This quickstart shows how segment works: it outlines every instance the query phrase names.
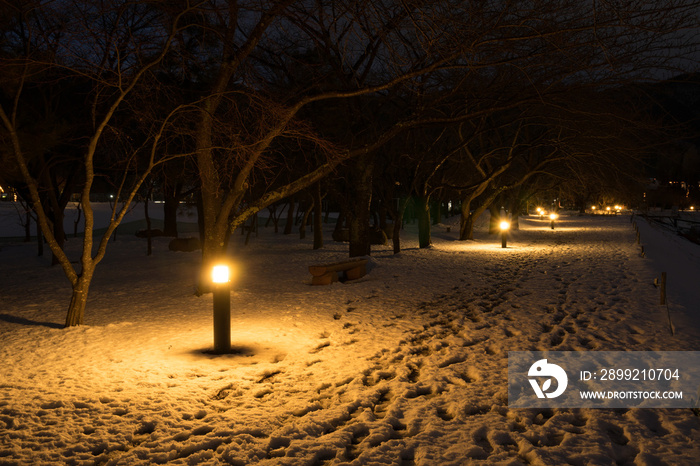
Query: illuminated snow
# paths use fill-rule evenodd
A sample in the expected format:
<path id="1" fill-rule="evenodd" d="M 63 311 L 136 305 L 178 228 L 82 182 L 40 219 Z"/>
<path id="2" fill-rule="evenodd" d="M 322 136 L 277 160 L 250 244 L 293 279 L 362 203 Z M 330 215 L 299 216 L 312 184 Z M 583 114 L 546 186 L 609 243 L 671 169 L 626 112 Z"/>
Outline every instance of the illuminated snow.
<path id="1" fill-rule="evenodd" d="M 391 255 L 391 246 L 374 248 L 368 275 L 357 282 L 311 287 L 307 266 L 345 258 L 347 245 L 331 243 L 329 227 L 325 249 L 312 251 L 310 238 L 304 241 L 265 230 L 245 248 L 239 235 L 231 237 L 232 260 L 243 273 L 236 276 L 232 294 L 232 340 L 235 354 L 217 357 L 206 352 L 212 345 L 212 298 L 193 296 L 200 254 L 168 252 L 166 238 L 154 238 L 154 256 L 145 256 L 145 241 L 121 231 L 97 272 L 86 313 L 86 326 L 60 329 L 71 292 L 59 268 L 48 268 L 48 258 L 37 258 L 35 243 L 0 242 L 0 464 L 142 464 L 466 464 L 473 461 L 513 464 L 694 464 L 700 454 L 700 419 L 688 409 L 606 410 L 578 409 L 507 409 L 506 371 L 508 350 L 700 350 L 697 279 L 700 275 L 698 247 L 639 222 L 647 258 L 641 258 L 629 216 L 561 216 L 552 231 L 548 219 L 520 218 L 520 230 L 509 233 L 508 248 L 501 249 L 499 235 L 488 236 L 481 225 L 473 242 L 455 242 L 457 217 L 450 218 L 451 234 L 441 225 L 434 228 L 433 248 L 418 250 L 414 226 L 407 225 L 401 255 Z M 658 305 L 658 290 L 651 285 L 662 270 L 669 272 L 669 306 L 678 335 L 670 337 L 665 309 Z M 18 227 L 3 217 L 0 232 L 12 237 Z M 76 248 L 79 240 L 70 238 L 67 247 Z"/>

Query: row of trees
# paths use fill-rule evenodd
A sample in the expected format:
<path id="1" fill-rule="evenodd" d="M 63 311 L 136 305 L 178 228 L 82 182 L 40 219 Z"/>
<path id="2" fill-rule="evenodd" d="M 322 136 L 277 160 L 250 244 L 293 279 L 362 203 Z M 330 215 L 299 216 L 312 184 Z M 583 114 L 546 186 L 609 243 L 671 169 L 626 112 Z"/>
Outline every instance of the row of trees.
<path id="1" fill-rule="evenodd" d="M 696 64 L 697 2 L 686 0 L 598 2 L 571 0 L 440 0 L 436 1 L 352 0 L 180 0 L 175 2 L 119 0 L 14 0 L 0 4 L 0 151 L 3 183 L 15 187 L 30 204 L 56 261 L 63 269 L 73 289 L 65 325 L 81 325 L 92 276 L 130 203 L 157 179 L 164 190 L 169 209 L 190 189 L 199 198 L 203 237 L 203 274 L 225 251 L 228 235 L 259 211 L 308 188 L 319 200 L 322 184 L 342 202 L 350 226 L 350 256 L 369 253 L 369 227 L 373 198 L 399 226 L 406 203 L 391 200 L 415 196 L 424 226 L 429 224 L 430 199 L 448 197 L 462 200 L 463 218 L 460 238 L 470 238 L 474 217 L 496 201 L 507 199 L 514 206 L 537 191 L 571 179 L 567 186 L 588 191 L 600 181 L 632 174 L 633 163 L 654 143 L 658 125 L 647 119 L 631 84 Z M 73 194 L 78 192 L 86 226 L 80 264 L 72 264 L 63 250 L 62 211 Z M 110 184 L 121 203 L 115 203 L 109 228 L 95 239 L 91 195 L 101 184 Z M 429 229 L 422 228 L 421 245 L 429 244 Z"/>

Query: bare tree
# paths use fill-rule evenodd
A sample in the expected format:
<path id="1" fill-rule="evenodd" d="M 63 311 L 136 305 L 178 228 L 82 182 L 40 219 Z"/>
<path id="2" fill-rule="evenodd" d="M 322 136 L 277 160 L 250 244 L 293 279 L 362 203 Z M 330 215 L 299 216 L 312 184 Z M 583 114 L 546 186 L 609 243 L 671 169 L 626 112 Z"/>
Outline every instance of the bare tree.
<path id="1" fill-rule="evenodd" d="M 341 146 L 298 123 L 302 110 L 318 102 L 334 99 L 349 99 L 365 95 L 375 95 L 453 62 L 462 51 L 454 50 L 444 54 L 423 54 L 418 61 L 404 54 L 392 55 L 406 41 L 399 35 L 398 22 L 408 25 L 411 19 L 402 5 L 374 7 L 367 12 L 358 5 L 345 5 L 339 2 L 297 2 L 287 0 L 272 4 L 258 11 L 244 11 L 238 3 L 222 4 L 216 14 L 208 16 L 209 30 L 219 31 L 217 39 L 221 45 L 216 63 L 212 70 L 211 86 L 201 100 L 195 140 L 204 209 L 205 235 L 203 249 L 203 273 L 222 256 L 227 235 L 257 211 L 318 181 L 345 160 L 367 154 L 397 133 L 398 127 L 386 132 L 373 141 L 364 140 L 359 146 Z M 281 138 L 301 138 L 314 143 L 328 157 L 319 164 L 310 163 L 306 172 L 293 180 L 243 204 L 255 176 L 274 163 L 274 143 Z M 324 64 L 349 59 L 353 62 L 342 69 L 343 83 L 336 67 L 326 76 L 313 69 L 311 84 L 296 94 L 277 95 L 269 80 L 280 81 L 276 71 L 289 74 L 289 70 L 263 60 L 272 56 L 289 56 L 291 47 L 297 49 L 300 45 L 320 48 L 333 54 Z M 238 113 L 239 141 L 227 141 L 226 149 L 216 150 L 216 125 L 227 106 L 235 92 L 251 107 L 259 110 L 244 126 L 242 113 Z M 233 157 L 233 173 L 221 169 L 223 151 Z M 359 51 L 349 56 L 344 54 L 350 50 Z M 199 286 L 204 290 L 206 283 L 203 279 Z M 257 89 L 267 89 L 266 95 Z"/>
<path id="2" fill-rule="evenodd" d="M 97 264 L 103 259 L 109 239 L 155 165 L 194 153 L 200 185 L 204 237 L 202 274 L 225 253 L 228 235 L 256 212 L 314 184 L 354 156 L 371 165 L 375 151 L 405 129 L 427 125 L 450 125 L 519 107 L 524 98 L 548 102 L 552 95 L 570 90 L 572 83 L 607 86 L 690 60 L 676 51 L 693 46 L 692 28 L 697 26 L 697 1 L 678 0 L 587 3 L 574 0 L 479 2 L 472 0 L 438 2 L 302 0 L 193 0 L 154 2 L 68 0 L 60 2 L 6 2 L 0 22 L 3 32 L 0 44 L 3 95 L 0 104 L 3 156 L 17 168 L 48 244 L 74 289 L 65 325 L 82 324 L 88 290 Z M 81 176 L 80 200 L 86 226 L 79 268 L 71 264 L 55 236 L 22 117 L 29 104 L 27 90 L 35 83 L 50 87 L 49 71 L 57 70 L 90 83 L 85 90 L 88 130 L 78 145 Z M 397 98 L 417 99 L 413 112 L 382 123 L 380 132 L 346 130 L 342 138 L 314 122 L 313 111 L 332 104 Z M 93 244 L 94 214 L 90 198 L 96 178 L 108 172 L 121 203 L 115 203 L 106 233 Z M 309 157 L 295 160 L 295 175 L 283 182 L 276 176 L 292 162 L 285 157 L 286 146 L 313 147 L 299 152 Z M 475 108 L 474 99 L 493 76 L 499 78 L 501 93 L 486 93 Z M 318 61 L 300 60 L 299 51 L 315 51 Z M 145 95 L 156 97 L 162 105 L 142 107 Z M 120 143 L 121 151 L 110 150 L 107 140 Z M 423 105 L 449 109 L 438 115 Z"/>
<path id="3" fill-rule="evenodd" d="M 96 175 L 96 164 L 104 150 L 103 139 L 114 129 L 110 126 L 135 90 L 164 58 L 181 27 L 181 18 L 192 9 L 185 7 L 178 11 L 169 11 L 144 4 L 117 1 L 105 2 L 98 6 L 91 2 L 76 1 L 44 4 L 18 3 L 11 12 L 12 20 L 6 33 L 11 43 L 6 43 L 2 63 L 4 72 L 10 77 L 3 82 L 4 98 L 0 107 L 0 118 L 9 161 L 16 166 L 28 191 L 28 196 L 46 241 L 72 286 L 73 291 L 66 318 L 66 326 L 82 325 L 90 285 L 96 267 L 104 257 L 110 237 L 124 217 L 130 203 L 153 167 L 164 160 L 158 152 L 158 145 L 169 122 L 167 117 L 150 128 L 150 134 L 144 136 L 141 149 L 120 157 L 122 176 L 117 181 L 116 197 L 121 203 L 115 202 L 106 231 L 95 245 L 93 237 L 95 222 L 91 196 Z M 89 82 L 89 105 L 92 129 L 80 147 L 79 167 L 83 181 L 80 196 L 85 228 L 79 268 L 73 265 L 55 234 L 41 190 L 41 179 L 32 168 L 31 142 L 23 131 L 25 107 L 30 105 L 26 91 L 30 84 L 44 79 L 48 71 L 62 69 L 69 76 L 78 76 Z M 137 167 L 136 160 L 145 153 Z"/>

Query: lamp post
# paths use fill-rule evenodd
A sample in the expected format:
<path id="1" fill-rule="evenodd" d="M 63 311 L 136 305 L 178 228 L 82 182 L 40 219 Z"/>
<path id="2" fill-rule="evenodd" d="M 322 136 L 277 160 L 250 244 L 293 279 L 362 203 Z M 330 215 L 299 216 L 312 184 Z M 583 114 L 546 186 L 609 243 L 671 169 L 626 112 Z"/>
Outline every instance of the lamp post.
<path id="1" fill-rule="evenodd" d="M 220 354 L 229 353 L 231 349 L 230 332 L 230 286 L 229 267 L 226 265 L 215 265 L 212 270 L 213 294 L 213 319 L 214 341 L 214 352 Z"/>
<path id="2" fill-rule="evenodd" d="M 549 217 L 550 219 L 550 225 L 551 229 L 554 229 L 555 227 L 555 221 L 558 217 L 559 216 L 555 213 L 551 213 Z"/>
<path id="3" fill-rule="evenodd" d="M 501 221 L 499 225 L 501 232 L 501 234 L 502 248 L 506 248 L 507 244 L 507 232 L 510 227 L 510 223 L 507 221 Z"/>

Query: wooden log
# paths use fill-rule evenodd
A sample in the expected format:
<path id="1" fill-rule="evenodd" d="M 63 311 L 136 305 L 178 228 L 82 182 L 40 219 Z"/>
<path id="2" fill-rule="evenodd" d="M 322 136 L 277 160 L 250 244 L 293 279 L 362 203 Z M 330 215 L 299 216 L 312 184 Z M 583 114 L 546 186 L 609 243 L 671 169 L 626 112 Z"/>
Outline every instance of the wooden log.
<path id="1" fill-rule="evenodd" d="M 360 266 L 366 266 L 367 259 L 358 259 L 354 260 L 334 263 L 319 265 L 313 265 L 309 266 L 309 272 L 314 276 L 320 276 L 330 272 L 346 271 L 352 269 L 356 268 Z"/>
<path id="2" fill-rule="evenodd" d="M 309 271 L 312 275 L 312 285 L 328 285 L 337 281 L 356 280 L 366 275 L 366 269 L 367 259 L 357 259 L 353 260 L 327 264 L 309 266 Z"/>
<path id="3" fill-rule="evenodd" d="M 322 275 L 312 277 L 312 285 L 328 285 L 339 280 L 337 272 L 329 272 Z"/>
<path id="4" fill-rule="evenodd" d="M 347 280 L 355 280 L 361 278 L 366 275 L 366 261 L 363 262 L 357 265 L 357 266 L 347 270 L 345 274 Z"/>

